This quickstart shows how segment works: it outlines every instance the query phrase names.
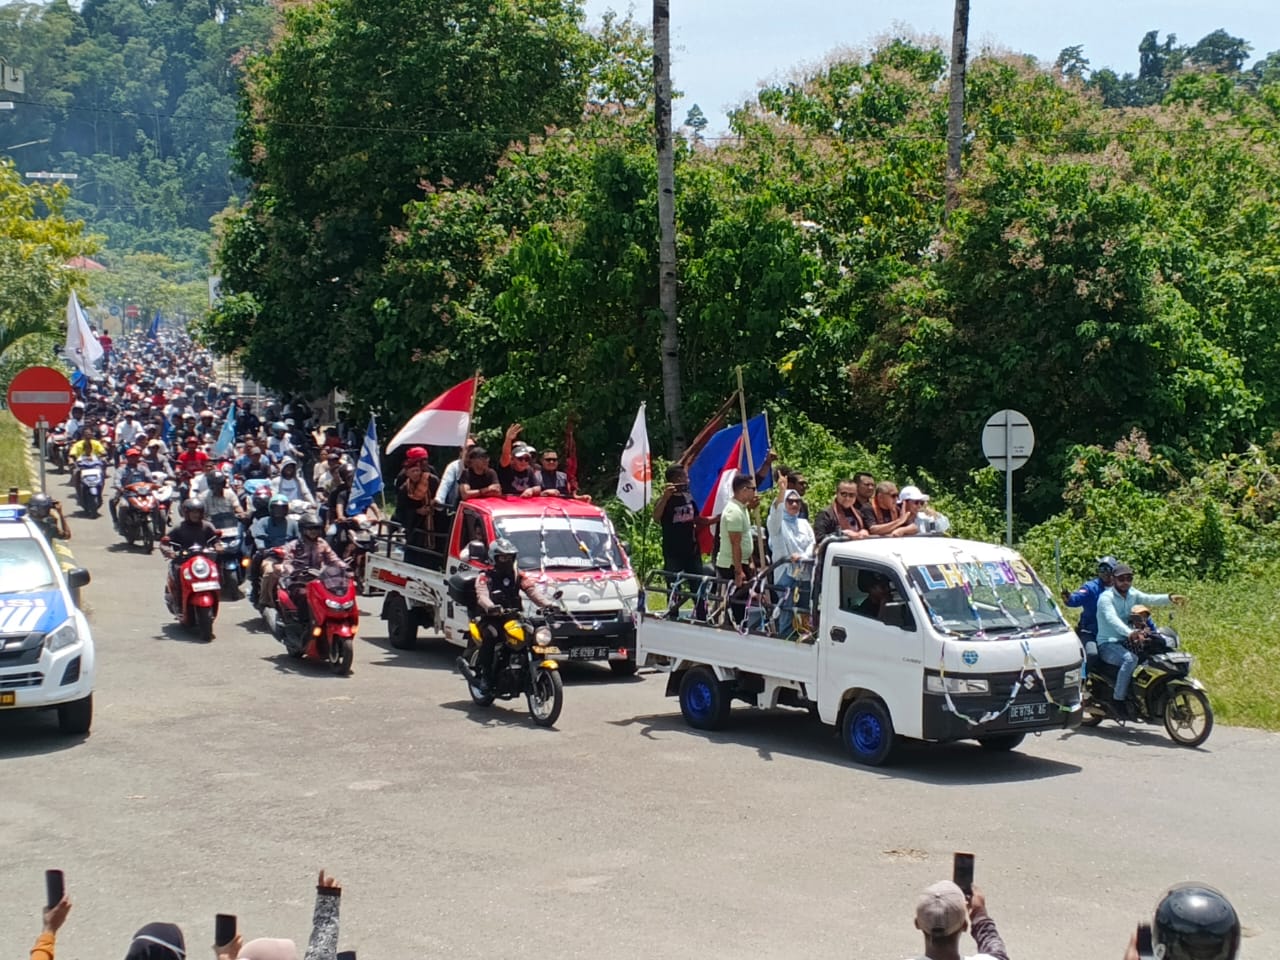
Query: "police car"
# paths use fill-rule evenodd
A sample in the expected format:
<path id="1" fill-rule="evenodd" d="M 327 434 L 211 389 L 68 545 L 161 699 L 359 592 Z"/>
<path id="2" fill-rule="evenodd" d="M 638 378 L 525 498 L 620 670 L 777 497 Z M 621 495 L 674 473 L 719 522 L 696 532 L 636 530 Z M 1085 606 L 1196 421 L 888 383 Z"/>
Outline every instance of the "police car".
<path id="1" fill-rule="evenodd" d="M 36 524 L 26 514 L 25 506 L 0 505 L 0 712 L 18 709 L 57 709 L 60 730 L 66 734 L 88 734 L 92 723 L 95 652 L 88 623 L 76 605 L 71 592 L 89 583 L 89 573 L 80 567 L 63 573 L 50 546 Z"/>

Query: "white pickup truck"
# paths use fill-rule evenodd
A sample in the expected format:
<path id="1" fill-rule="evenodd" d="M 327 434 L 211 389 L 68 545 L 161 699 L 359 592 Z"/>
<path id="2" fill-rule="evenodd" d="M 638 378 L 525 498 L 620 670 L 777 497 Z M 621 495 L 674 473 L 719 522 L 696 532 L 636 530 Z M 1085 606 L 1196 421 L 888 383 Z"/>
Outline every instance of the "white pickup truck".
<path id="1" fill-rule="evenodd" d="M 1080 641 L 1061 615 L 1053 597 L 1019 553 L 1005 547 L 957 539 L 920 537 L 830 541 L 820 553 L 807 610 L 808 632 L 797 641 L 768 635 L 771 618 L 745 616 L 740 626 L 725 625 L 724 584 L 711 584 L 693 610 L 707 620 L 688 619 L 689 607 L 672 620 L 669 609 L 645 614 L 638 629 L 638 662 L 669 672 L 666 695 L 677 696 L 686 722 L 703 730 L 725 725 L 734 699 L 765 709 L 783 705 L 809 708 L 826 724 L 836 725 L 853 760 L 872 765 L 887 763 L 900 736 L 934 742 L 974 739 L 991 750 L 1014 750 L 1028 732 L 1075 727 L 1081 722 L 1081 671 L 1084 658 Z"/>
<path id="2" fill-rule="evenodd" d="M 615 674 L 630 676 L 636 671 L 635 645 L 639 584 L 605 511 L 585 502 L 544 498 L 491 497 L 465 500 L 442 538 L 439 551 L 406 546 L 402 538 L 382 537 L 377 548 L 367 556 L 364 580 L 368 591 L 384 595 L 381 616 L 387 621 L 389 642 L 399 650 L 414 647 L 418 627 L 442 634 L 449 642 L 466 647 L 471 614 L 460 583 L 488 568 L 487 545 L 497 537 L 513 541 L 519 552 L 519 567 L 535 576 L 549 595 L 558 593 L 566 615 L 550 624 L 558 652 L 551 658 L 607 662 Z"/>

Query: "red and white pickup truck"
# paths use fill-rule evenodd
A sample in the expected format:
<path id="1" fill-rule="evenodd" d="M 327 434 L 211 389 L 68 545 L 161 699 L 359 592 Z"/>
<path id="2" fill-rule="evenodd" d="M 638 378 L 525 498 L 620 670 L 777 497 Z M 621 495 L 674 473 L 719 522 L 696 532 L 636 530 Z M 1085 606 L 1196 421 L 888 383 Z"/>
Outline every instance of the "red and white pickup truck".
<path id="1" fill-rule="evenodd" d="M 542 498 L 495 497 L 471 499 L 460 504 L 440 551 L 408 546 L 401 537 L 384 536 L 366 560 L 366 589 L 384 595 L 381 617 L 387 621 L 389 641 L 400 650 L 414 646 L 419 626 L 442 635 L 453 644 L 466 647 L 471 616 L 457 588 L 458 579 L 488 569 L 487 547 L 494 539 L 505 538 L 517 545 L 520 569 L 532 573 L 550 596 L 558 593 L 567 615 L 552 623 L 554 643 L 562 651 L 553 659 L 607 662 L 617 675 L 634 674 L 639 584 L 606 513 L 598 507 L 579 501 Z"/>

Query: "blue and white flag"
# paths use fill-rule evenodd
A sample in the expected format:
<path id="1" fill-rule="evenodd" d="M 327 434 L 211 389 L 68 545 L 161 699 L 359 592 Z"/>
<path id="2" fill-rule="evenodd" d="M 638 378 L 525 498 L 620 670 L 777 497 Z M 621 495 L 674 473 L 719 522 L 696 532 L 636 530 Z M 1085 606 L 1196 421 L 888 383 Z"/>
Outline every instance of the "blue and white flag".
<path id="1" fill-rule="evenodd" d="M 227 415 L 213 449 L 213 455 L 220 458 L 229 457 L 235 450 L 235 436 L 236 404 L 232 403 L 228 410 Z"/>
<path id="2" fill-rule="evenodd" d="M 355 473 L 346 509 L 346 515 L 352 516 L 367 509 L 376 495 L 384 490 L 375 421 L 372 415 L 355 469 Z"/>
<path id="3" fill-rule="evenodd" d="M 156 340 L 161 322 L 161 311 L 157 308 L 147 333 L 148 340 Z"/>

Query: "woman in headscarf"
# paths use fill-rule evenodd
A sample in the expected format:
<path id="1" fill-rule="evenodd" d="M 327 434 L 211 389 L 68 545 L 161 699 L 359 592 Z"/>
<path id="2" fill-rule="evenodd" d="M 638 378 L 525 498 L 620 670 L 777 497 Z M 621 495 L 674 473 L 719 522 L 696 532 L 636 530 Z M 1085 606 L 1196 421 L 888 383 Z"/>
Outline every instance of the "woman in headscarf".
<path id="1" fill-rule="evenodd" d="M 158 922 L 148 924 L 136 931 L 124 960 L 185 960 L 185 942 L 181 931 L 175 924 Z"/>
<path id="2" fill-rule="evenodd" d="M 780 593 L 778 637 L 789 638 L 794 626 L 795 594 L 799 594 L 801 609 L 807 608 L 812 577 L 815 542 L 814 530 L 808 520 L 800 516 L 802 498 L 797 490 L 788 489 L 783 497 L 781 518 L 776 537 L 771 543 L 774 559 L 788 561 L 776 571 L 774 582 Z"/>

